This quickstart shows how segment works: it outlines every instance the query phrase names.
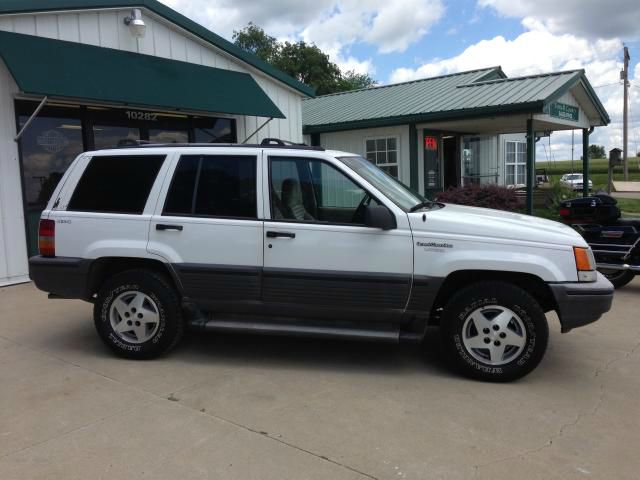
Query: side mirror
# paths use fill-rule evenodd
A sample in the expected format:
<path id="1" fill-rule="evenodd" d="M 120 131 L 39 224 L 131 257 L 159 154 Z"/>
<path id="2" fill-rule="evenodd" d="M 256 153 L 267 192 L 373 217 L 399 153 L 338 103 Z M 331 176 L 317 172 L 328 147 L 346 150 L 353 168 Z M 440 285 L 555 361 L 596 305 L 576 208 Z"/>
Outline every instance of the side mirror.
<path id="1" fill-rule="evenodd" d="M 370 205 L 365 208 L 364 217 L 364 222 L 367 227 L 378 228 L 384 230 L 389 230 L 397 228 L 397 225 L 395 217 L 391 211 L 386 207 L 381 205 L 373 206 Z"/>

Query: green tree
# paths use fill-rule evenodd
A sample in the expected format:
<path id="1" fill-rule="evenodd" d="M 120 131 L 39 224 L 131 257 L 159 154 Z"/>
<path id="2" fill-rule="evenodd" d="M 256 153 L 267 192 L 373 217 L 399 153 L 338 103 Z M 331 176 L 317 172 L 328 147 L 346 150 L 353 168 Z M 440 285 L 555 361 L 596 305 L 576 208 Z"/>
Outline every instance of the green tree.
<path id="1" fill-rule="evenodd" d="M 241 48 L 252 53 L 298 80 L 313 87 L 318 95 L 322 95 L 361 88 L 365 88 L 375 85 L 375 80 L 367 74 L 359 74 L 353 71 L 342 72 L 338 66 L 330 60 L 329 56 L 314 44 L 309 44 L 303 41 L 293 42 L 279 42 L 273 37 L 266 34 L 262 28 L 251 22 L 240 31 L 234 31 L 233 36 L 234 43 Z"/>
<path id="2" fill-rule="evenodd" d="M 336 64 L 330 61 L 329 56 L 323 52 L 315 45 L 306 43 L 302 41 L 293 43 L 287 41 L 279 47 L 279 55 L 272 64 L 278 68 L 293 77 L 304 83 L 314 87 L 317 95 L 322 95 L 338 91 L 338 82 L 340 78 L 341 71 Z"/>
<path id="3" fill-rule="evenodd" d="M 352 90 L 372 87 L 376 84 L 375 80 L 368 74 L 362 74 L 351 70 L 352 71 L 342 72 L 341 77 L 338 82 L 339 87 L 339 91 L 347 91 Z"/>
<path id="4" fill-rule="evenodd" d="M 232 38 L 235 44 L 244 50 L 254 54 L 266 62 L 273 63 L 279 55 L 279 50 L 280 46 L 275 38 L 266 34 L 263 29 L 250 22 L 245 28 L 239 31 L 234 30 Z"/>
<path id="5" fill-rule="evenodd" d="M 588 157 L 594 159 L 605 158 L 605 148 L 604 146 L 592 144 L 593 145 L 589 145 L 588 150 Z"/>

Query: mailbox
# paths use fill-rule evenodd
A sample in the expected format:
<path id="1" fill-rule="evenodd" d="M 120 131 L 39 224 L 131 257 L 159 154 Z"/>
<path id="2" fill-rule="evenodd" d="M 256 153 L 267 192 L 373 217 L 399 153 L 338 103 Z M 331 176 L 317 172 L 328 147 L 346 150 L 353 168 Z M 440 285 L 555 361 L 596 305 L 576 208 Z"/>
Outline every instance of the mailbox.
<path id="1" fill-rule="evenodd" d="M 609 165 L 612 167 L 618 166 L 622 164 L 622 150 L 618 148 L 613 148 L 609 153 Z"/>

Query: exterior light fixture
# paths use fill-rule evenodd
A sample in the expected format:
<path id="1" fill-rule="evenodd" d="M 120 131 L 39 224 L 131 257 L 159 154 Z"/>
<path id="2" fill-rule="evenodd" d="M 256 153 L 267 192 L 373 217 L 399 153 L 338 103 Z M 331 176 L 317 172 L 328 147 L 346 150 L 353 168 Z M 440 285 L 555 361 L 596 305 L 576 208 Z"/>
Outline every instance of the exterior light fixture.
<path id="1" fill-rule="evenodd" d="M 141 9 L 135 8 L 131 10 L 131 15 L 124 18 L 124 22 L 129 28 L 132 35 L 137 38 L 141 38 L 145 36 L 146 26 L 142 18 L 142 14 Z"/>

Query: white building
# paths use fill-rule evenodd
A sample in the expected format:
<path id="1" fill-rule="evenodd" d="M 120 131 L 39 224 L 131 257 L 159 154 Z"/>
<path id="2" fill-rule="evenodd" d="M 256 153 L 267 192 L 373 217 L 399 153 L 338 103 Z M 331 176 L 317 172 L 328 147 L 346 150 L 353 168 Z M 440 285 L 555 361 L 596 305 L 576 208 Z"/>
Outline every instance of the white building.
<path id="1" fill-rule="evenodd" d="M 127 140 L 149 140 L 155 142 L 256 142 L 269 137 L 302 142 L 301 99 L 313 95 L 313 90 L 155 0 L 5 0 L 0 6 L 0 286 L 28 280 L 27 257 L 36 253 L 38 218 L 49 196 L 68 165 L 82 151 L 116 146 Z"/>
<path id="2" fill-rule="evenodd" d="M 583 133 L 583 148 L 587 151 L 589 128 L 608 124 L 609 117 L 582 70 L 508 78 L 499 66 L 407 82 L 311 98 L 303 100 L 303 129 L 306 141 L 327 148 L 357 153 L 365 157 L 420 193 L 432 196 L 449 187 L 478 183 L 490 183 L 509 186 L 524 186 L 535 165 L 535 148 L 527 149 L 528 137 L 535 140 L 556 130 L 581 129 Z"/>

